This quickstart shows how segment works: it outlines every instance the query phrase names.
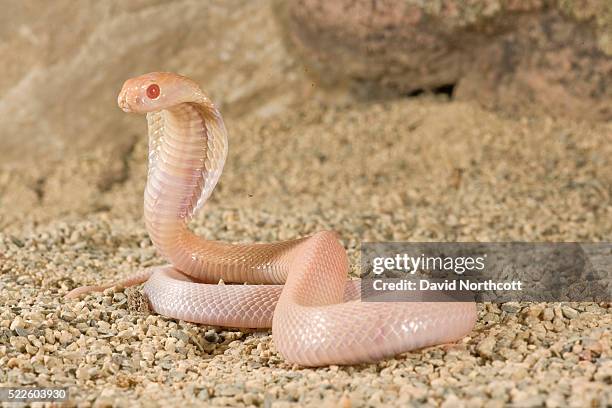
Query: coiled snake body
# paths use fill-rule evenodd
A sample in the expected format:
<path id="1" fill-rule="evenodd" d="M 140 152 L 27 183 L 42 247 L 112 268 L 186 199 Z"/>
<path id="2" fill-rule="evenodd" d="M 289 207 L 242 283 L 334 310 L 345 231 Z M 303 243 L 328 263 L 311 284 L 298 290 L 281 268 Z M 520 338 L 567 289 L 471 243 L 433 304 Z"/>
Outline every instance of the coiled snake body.
<path id="1" fill-rule="evenodd" d="M 370 362 L 413 349 L 435 344 L 455 341 L 470 332 L 475 322 L 476 310 L 474 303 L 410 303 L 360 302 L 358 280 L 347 280 L 348 262 L 346 252 L 333 232 L 320 232 L 308 237 L 288 241 L 262 244 L 236 244 L 207 240 L 193 234 L 187 227 L 187 222 L 211 194 L 221 174 L 227 153 L 227 136 L 221 114 L 193 80 L 171 73 L 151 73 L 126 81 L 118 97 L 118 105 L 126 112 L 146 113 L 149 132 L 149 167 L 144 204 L 145 223 L 153 244 L 172 265 L 150 268 L 117 284 L 127 286 L 145 282 L 144 291 L 154 311 L 163 315 L 192 322 L 234 327 L 271 328 L 276 348 L 286 360 L 306 366 Z M 91 291 L 102 290 L 113 285 L 77 287 L 66 296 L 75 297 Z M 265 285 L 216 285 L 221 278 L 224 282 L 257 283 Z"/>

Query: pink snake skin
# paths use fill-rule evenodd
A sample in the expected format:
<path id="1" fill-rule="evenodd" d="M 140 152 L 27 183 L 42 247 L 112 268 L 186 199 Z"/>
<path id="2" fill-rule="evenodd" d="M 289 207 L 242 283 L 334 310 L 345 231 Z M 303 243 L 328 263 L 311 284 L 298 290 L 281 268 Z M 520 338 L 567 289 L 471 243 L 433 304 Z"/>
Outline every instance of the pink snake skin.
<path id="1" fill-rule="evenodd" d="M 307 237 L 281 242 L 257 244 L 236 244 L 207 240 L 192 233 L 187 226 L 188 221 L 210 196 L 221 174 L 227 154 L 227 133 L 220 113 L 195 82 L 177 74 L 155 72 L 126 81 L 118 97 L 118 105 L 126 112 L 146 113 L 149 133 L 149 168 L 144 203 L 145 223 L 153 244 L 172 265 L 150 268 L 113 285 L 87 286 L 75 289 L 66 296 L 71 298 L 117 285 L 125 287 L 145 282 L 144 291 L 154 311 L 165 316 L 203 324 L 251 328 L 272 328 L 273 340 L 277 349 L 287 361 L 304 366 L 371 362 L 421 347 L 456 341 L 472 331 L 476 318 L 475 303 L 360 302 L 359 280 L 347 280 L 349 263 L 346 252 L 334 232 L 323 231 Z M 217 285 L 220 279 L 227 283 L 241 283 L 241 285 Z"/>

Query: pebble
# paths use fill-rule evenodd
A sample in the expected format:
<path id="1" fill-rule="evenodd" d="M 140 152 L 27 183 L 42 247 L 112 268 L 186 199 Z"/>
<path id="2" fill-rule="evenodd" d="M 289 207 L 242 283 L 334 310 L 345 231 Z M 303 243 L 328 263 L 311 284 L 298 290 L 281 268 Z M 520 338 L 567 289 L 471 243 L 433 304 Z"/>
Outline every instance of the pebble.
<path id="1" fill-rule="evenodd" d="M 521 309 L 521 305 L 517 302 L 506 302 L 508 303 L 504 303 L 501 307 L 502 310 L 508 313 L 514 314 L 520 311 Z"/>
<path id="2" fill-rule="evenodd" d="M 212 343 L 218 343 L 220 339 L 219 335 L 214 330 L 210 330 L 205 333 L 204 338 L 207 342 Z"/>
<path id="3" fill-rule="evenodd" d="M 569 319 L 573 319 L 577 317 L 579 312 L 572 308 L 567 306 L 563 306 L 562 308 L 562 312 L 563 316 Z"/>
<path id="4" fill-rule="evenodd" d="M 479 342 L 476 348 L 477 353 L 482 357 L 487 358 L 491 358 L 493 355 L 493 350 L 497 342 L 495 338 L 490 336 Z"/>
<path id="5" fill-rule="evenodd" d="M 542 320 L 547 321 L 552 321 L 554 317 L 554 312 L 552 308 L 548 307 L 549 308 L 545 308 L 542 313 Z"/>

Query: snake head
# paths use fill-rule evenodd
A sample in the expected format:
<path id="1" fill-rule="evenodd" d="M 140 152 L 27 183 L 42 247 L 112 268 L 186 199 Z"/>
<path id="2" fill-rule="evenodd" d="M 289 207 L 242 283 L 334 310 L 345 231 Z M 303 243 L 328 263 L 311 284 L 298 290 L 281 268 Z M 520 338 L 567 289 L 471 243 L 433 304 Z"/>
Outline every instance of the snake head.
<path id="1" fill-rule="evenodd" d="M 203 102 L 206 98 L 196 83 L 188 78 L 173 73 L 165 72 L 152 72 L 127 80 L 124 84 L 118 96 L 118 104 L 121 109 L 126 112 L 145 113 L 167 109 L 177 104 L 189 102 Z"/>

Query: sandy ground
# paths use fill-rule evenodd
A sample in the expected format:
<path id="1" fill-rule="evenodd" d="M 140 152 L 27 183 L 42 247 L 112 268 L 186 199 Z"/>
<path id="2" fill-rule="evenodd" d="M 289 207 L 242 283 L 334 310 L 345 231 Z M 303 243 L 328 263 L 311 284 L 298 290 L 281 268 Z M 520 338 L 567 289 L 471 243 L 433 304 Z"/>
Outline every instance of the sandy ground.
<path id="1" fill-rule="evenodd" d="M 125 146 L 91 151 L 64 159 L 45 171 L 33 161 L 25 170 L 0 170 L 0 385 L 68 386 L 73 404 L 83 406 L 265 406 L 416 406 L 471 407 L 604 406 L 612 400 L 611 315 L 608 303 L 479 305 L 479 321 L 473 333 L 457 344 L 429 348 L 370 365 L 305 369 L 287 364 L 276 352 L 269 331 L 243 331 L 193 325 L 144 312 L 137 289 L 94 294 L 79 301 L 65 301 L 61 296 L 75 286 L 108 281 L 165 261 L 153 249 L 141 219 L 146 163 L 145 120 L 137 116 L 143 135 L 128 139 Z M 351 274 L 357 274 L 359 244 L 364 241 L 609 241 L 612 236 L 612 126 L 546 118 L 515 118 L 484 111 L 474 105 L 425 96 L 391 102 L 330 106 L 314 101 L 265 119 L 249 116 L 229 118 L 230 154 L 219 188 L 192 225 L 199 235 L 236 242 L 282 240 L 329 228 L 339 232 L 352 260 Z"/>

